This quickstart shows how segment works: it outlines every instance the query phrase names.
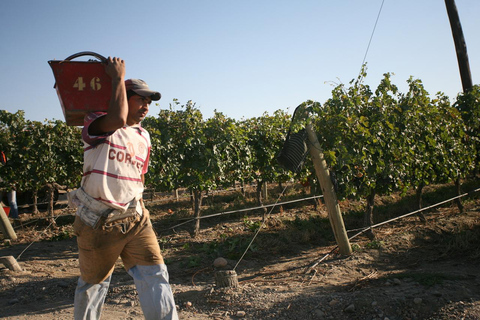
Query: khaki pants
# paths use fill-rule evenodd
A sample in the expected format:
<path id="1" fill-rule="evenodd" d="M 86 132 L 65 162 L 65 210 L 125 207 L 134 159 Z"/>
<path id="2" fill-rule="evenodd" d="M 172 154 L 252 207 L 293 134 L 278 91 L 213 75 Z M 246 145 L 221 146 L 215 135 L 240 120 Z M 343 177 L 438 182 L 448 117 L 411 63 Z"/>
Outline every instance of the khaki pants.
<path id="1" fill-rule="evenodd" d="M 153 265 L 164 264 L 155 233 L 152 227 L 148 210 L 144 210 L 142 217 L 138 215 L 102 225 L 95 229 L 87 225 L 77 215 L 74 224 L 74 231 L 77 237 L 81 278 L 86 282 L 92 284 L 96 284 L 100 283 L 109 277 L 113 271 L 116 262 L 119 256 L 120 256 L 127 271 L 131 268 L 137 265 L 149 266 Z"/>

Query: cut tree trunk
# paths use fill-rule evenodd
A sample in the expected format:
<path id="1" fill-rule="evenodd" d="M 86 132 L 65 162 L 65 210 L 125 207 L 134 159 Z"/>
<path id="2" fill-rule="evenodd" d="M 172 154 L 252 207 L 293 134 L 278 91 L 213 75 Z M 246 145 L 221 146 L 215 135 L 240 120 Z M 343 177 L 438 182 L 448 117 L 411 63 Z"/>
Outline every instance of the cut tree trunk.
<path id="1" fill-rule="evenodd" d="M 237 287 L 238 285 L 238 279 L 235 270 L 220 270 L 215 272 L 215 282 L 217 287 Z"/>

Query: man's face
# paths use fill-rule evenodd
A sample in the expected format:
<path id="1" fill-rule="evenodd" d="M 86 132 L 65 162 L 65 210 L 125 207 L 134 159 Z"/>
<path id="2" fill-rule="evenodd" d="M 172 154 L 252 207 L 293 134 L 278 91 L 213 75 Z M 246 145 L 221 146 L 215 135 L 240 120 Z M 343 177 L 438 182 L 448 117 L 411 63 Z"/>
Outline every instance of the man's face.
<path id="1" fill-rule="evenodd" d="M 136 124 L 142 121 L 147 115 L 149 110 L 149 106 L 152 101 L 150 97 L 145 97 L 137 95 L 132 95 L 128 101 L 129 111 L 127 122 L 128 125 Z"/>

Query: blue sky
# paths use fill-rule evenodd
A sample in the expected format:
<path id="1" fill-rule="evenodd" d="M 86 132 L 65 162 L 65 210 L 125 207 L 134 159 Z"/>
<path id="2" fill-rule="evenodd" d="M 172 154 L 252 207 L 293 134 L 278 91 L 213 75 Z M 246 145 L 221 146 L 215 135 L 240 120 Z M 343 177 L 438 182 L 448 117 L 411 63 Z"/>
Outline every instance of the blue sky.
<path id="1" fill-rule="evenodd" d="M 332 83 L 347 83 L 358 75 L 372 33 L 382 0 L 301 0 L 297 1 L 271 0 L 252 0 L 230 1 L 226 0 L 130 1 L 118 0 L 113 1 L 17 0 L 0 2 L 0 96 L 0 108 L 12 112 L 24 109 L 29 120 L 64 119 L 53 85 L 55 81 L 48 60 L 61 60 L 79 51 L 93 51 L 105 56 L 117 56 L 126 60 L 127 78 L 141 78 L 163 94 L 158 106 L 151 106 L 150 115 L 155 115 L 160 108 L 167 108 L 175 97 L 182 103 L 193 100 L 206 119 L 216 110 L 236 119 L 256 117 L 280 109 L 291 111 L 300 103 L 309 99 L 324 103 L 331 95 Z M 431 96 L 440 90 L 453 99 L 462 89 L 453 40 L 444 0 L 385 0 L 367 56 L 368 74 L 365 82 L 375 89 L 384 72 L 394 73 L 393 81 L 404 93 L 407 89 L 406 81 L 410 76 L 421 79 Z M 480 62 L 480 0 L 456 0 L 467 45 L 473 82 L 479 84 Z"/>

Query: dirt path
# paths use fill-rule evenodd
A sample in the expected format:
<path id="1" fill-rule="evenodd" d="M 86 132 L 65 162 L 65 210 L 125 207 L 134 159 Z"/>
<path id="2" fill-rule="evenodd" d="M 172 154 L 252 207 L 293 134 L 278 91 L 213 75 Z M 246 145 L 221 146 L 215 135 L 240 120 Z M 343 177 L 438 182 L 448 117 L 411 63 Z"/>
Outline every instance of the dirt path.
<path id="1" fill-rule="evenodd" d="M 334 253 L 307 273 L 309 266 L 332 250 L 333 244 L 316 246 L 314 242 L 292 241 L 287 245 L 279 239 L 285 234 L 273 231 L 276 219 L 299 215 L 298 209 L 286 210 L 270 218 L 272 222 L 261 241 L 268 242 L 268 247 L 259 246 L 256 251 L 246 255 L 236 270 L 239 282 L 238 288 L 216 288 L 214 279 L 212 242 L 219 239 L 219 232 L 239 233 L 240 225 L 248 233 L 241 218 L 203 226 L 200 238 L 193 241 L 185 230 L 160 234 L 160 243 L 164 251 L 170 274 L 171 283 L 181 319 L 439 319 L 480 319 L 480 275 L 478 269 L 480 254 L 480 200 L 468 202 L 465 214 L 458 214 L 455 207 L 439 209 L 427 215 L 428 223 L 422 224 L 415 216 L 379 228 L 375 242 L 361 237 L 353 242 L 354 254 L 344 258 Z M 0 319 L 73 319 L 73 295 L 78 275 L 75 239 L 68 236 L 69 222 L 65 221 L 53 234 L 57 234 L 53 241 L 36 242 L 22 254 L 18 261 L 24 272 L 14 272 L 0 266 Z M 133 281 L 122 268 L 122 263 L 118 261 L 103 313 L 103 319 L 143 319 Z M 18 256 L 38 233 L 38 229 L 16 230 L 20 240 L 9 246 L 3 244 L 0 248 L 0 256 Z M 161 231 L 165 225 L 165 212 L 152 206 L 151 211 L 155 226 Z M 308 213 L 314 208 L 302 207 L 302 214 Z M 228 260 L 231 269 L 238 260 Z"/>

